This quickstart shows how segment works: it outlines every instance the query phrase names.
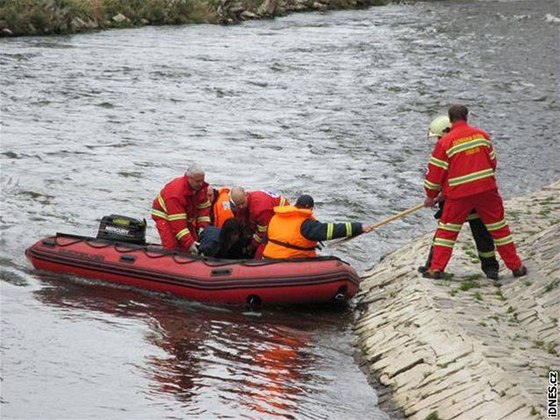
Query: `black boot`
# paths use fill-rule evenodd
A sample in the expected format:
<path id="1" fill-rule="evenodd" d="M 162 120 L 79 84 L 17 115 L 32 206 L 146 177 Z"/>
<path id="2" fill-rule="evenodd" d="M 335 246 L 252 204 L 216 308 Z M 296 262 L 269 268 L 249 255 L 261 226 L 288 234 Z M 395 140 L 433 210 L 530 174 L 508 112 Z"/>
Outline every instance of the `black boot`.
<path id="1" fill-rule="evenodd" d="M 499 280 L 499 264 L 495 257 L 480 257 L 482 271 L 484 272 L 487 278 L 494 280 Z"/>
<path id="2" fill-rule="evenodd" d="M 428 270 L 430 266 L 433 255 L 433 247 L 430 247 L 429 254 L 425 264 L 423 266 L 419 266 L 417 269 L 417 270 L 419 273 L 423 274 L 428 271 Z"/>
<path id="3" fill-rule="evenodd" d="M 526 275 L 528 271 L 526 267 L 523 265 L 518 268 L 513 270 L 512 271 L 513 276 L 517 278 L 517 277 L 521 277 Z"/>
<path id="4" fill-rule="evenodd" d="M 444 273 L 441 271 L 437 270 L 433 270 L 427 269 L 422 275 L 422 277 L 430 279 L 443 279 L 444 277 Z"/>

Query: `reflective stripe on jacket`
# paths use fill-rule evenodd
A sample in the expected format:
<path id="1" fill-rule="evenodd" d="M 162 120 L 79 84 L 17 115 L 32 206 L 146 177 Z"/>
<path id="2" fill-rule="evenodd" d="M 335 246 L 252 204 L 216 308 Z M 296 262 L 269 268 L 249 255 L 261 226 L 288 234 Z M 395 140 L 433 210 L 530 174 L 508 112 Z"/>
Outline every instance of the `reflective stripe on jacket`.
<path id="1" fill-rule="evenodd" d="M 151 215 L 154 220 L 162 219 L 168 222 L 178 242 L 186 250 L 194 243 L 197 238 L 197 229 L 201 227 L 207 227 L 210 221 L 210 210 L 211 206 L 207 196 L 207 191 L 208 185 L 206 182 L 199 191 L 193 191 L 188 182 L 188 177 L 185 175 L 174 179 L 167 184 L 153 201 Z"/>
<path id="2" fill-rule="evenodd" d="M 475 127 L 468 125 L 466 121 L 458 121 L 453 123 L 451 131 L 439 139 L 435 147 L 429 162 L 424 185 L 428 197 L 435 197 L 441 189 L 445 198 L 459 198 L 476 194 L 497 188 L 495 177 L 496 157 L 489 135 L 484 131 Z"/>
<path id="3" fill-rule="evenodd" d="M 301 227 L 304 221 L 313 217 L 312 211 L 308 209 L 302 209 L 292 206 L 274 207 L 274 214 L 268 226 L 268 241 L 264 251 L 264 257 L 277 259 L 290 258 L 315 257 L 317 242 L 306 239 L 301 233 Z"/>

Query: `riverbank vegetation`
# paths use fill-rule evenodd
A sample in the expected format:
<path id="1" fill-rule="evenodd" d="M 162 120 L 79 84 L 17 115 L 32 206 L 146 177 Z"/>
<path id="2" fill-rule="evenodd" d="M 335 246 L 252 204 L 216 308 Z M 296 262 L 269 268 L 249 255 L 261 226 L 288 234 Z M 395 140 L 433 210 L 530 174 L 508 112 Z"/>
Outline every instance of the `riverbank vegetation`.
<path id="1" fill-rule="evenodd" d="M 66 34 L 114 28 L 123 28 L 150 25 L 177 25 L 195 23 L 233 24 L 252 19 L 269 18 L 280 16 L 293 12 L 314 10 L 345 9 L 387 4 L 389 0 L 0 0 L 0 36 L 13 36 Z"/>

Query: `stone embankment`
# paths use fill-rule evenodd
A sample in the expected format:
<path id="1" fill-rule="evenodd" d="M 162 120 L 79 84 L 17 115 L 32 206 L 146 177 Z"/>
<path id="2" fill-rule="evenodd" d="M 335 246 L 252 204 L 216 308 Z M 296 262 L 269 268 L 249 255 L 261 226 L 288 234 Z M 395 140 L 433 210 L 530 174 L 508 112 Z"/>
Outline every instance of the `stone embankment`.
<path id="1" fill-rule="evenodd" d="M 365 275 L 358 298 L 361 312 L 356 328 L 367 368 L 379 382 L 387 387 L 380 400 L 381 406 L 394 407 L 395 403 L 406 417 L 417 419 L 526 419 L 546 418 L 548 376 L 551 369 L 559 370 L 560 262 L 560 181 L 530 195 L 516 198 L 506 202 L 506 215 L 520 254 L 530 272 L 527 276 L 517 279 L 503 266 L 500 272 L 500 280 L 495 282 L 482 276 L 470 230 L 464 227 L 447 270 L 455 275 L 451 278 L 437 281 L 424 279 L 415 270 L 424 263 L 433 235 L 429 234 L 390 254 Z"/>

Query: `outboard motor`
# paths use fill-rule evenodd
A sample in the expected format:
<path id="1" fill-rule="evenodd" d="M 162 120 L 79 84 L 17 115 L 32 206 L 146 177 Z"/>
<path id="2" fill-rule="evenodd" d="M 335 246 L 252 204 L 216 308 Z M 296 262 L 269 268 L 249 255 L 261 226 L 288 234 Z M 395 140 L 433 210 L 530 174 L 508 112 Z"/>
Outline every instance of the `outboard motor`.
<path id="1" fill-rule="evenodd" d="M 104 216 L 101 220 L 97 236 L 97 239 L 101 239 L 113 241 L 124 242 L 135 244 L 145 245 L 146 220 L 144 218 L 142 221 L 130 217 L 118 215 L 110 215 L 108 216 Z"/>

